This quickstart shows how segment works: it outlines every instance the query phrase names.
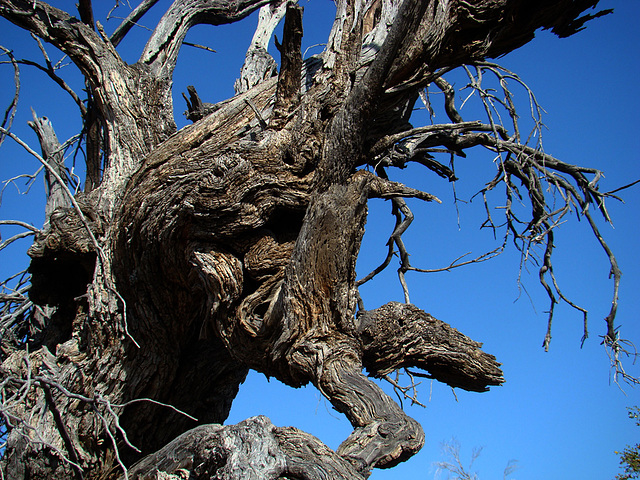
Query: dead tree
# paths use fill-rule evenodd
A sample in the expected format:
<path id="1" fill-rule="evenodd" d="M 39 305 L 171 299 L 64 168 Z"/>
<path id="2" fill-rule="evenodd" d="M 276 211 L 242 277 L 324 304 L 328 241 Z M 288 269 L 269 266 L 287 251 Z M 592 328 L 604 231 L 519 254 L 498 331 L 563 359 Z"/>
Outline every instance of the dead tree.
<path id="1" fill-rule="evenodd" d="M 386 267 L 395 250 L 401 255 L 401 275 L 412 269 L 401 237 L 413 217 L 403 198 L 438 201 L 433 195 L 389 180 L 386 171 L 414 161 L 447 180 L 455 179 L 453 171 L 436 159 L 480 146 L 496 153 L 498 172 L 486 189 L 504 186 L 508 202 L 522 190 L 532 212 L 524 223 L 506 208 L 505 233 L 525 252 L 534 244 L 546 246 L 539 274 L 553 305 L 564 298 L 554 281 L 551 260 L 554 227 L 569 210 L 585 216 L 610 257 L 616 290 L 620 271 L 590 216 L 589 205 L 606 213 L 603 194 L 597 188 L 600 171 L 565 163 L 529 144 L 520 131 L 506 81 L 518 77 L 487 61 L 528 43 L 538 28 L 549 28 L 561 37 L 571 35 L 597 14 L 582 14 L 598 1 L 450 0 L 336 0 L 337 15 L 323 53 L 304 60 L 300 51 L 303 9 L 294 3 L 262 0 L 175 0 L 155 27 L 137 63 L 127 64 L 116 50 L 124 35 L 158 1 L 144 0 L 110 37 L 93 17 L 91 0 L 79 0 L 77 17 L 37 0 L 0 0 L 0 15 L 67 54 L 85 77 L 90 103 L 78 102 L 84 120 L 88 178 L 85 191 L 72 196 L 45 146 L 51 138 L 43 133 L 43 155 L 32 150 L 67 197 L 57 204 L 29 250 L 31 285 L 4 299 L 2 328 L 10 333 L 33 321 L 34 314 L 18 313 L 22 301 L 46 319 L 18 345 L 3 344 L 1 412 L 8 434 L 2 465 L 5 478 L 350 478 L 366 478 L 372 469 L 391 467 L 415 454 L 423 445 L 424 430 L 370 379 L 408 367 L 455 387 L 481 392 L 504 381 L 497 361 L 464 335 L 409 303 L 390 303 L 369 312 L 359 305 L 358 286 Z M 260 20 L 233 97 L 216 105 L 206 104 L 190 89 L 189 116 L 195 123 L 176 132 L 171 92 L 173 70 L 188 30 L 198 24 L 219 25 L 238 21 L 260 8 Z M 353 424 L 353 432 L 335 452 L 300 430 L 276 427 L 260 416 L 230 427 L 221 426 L 247 370 L 254 369 L 294 387 L 311 383 Z M 389 258 L 365 279 L 356 279 L 355 267 L 371 197 L 392 200 L 397 222 L 389 241 Z M 485 121 L 463 121 L 444 73 L 464 64 L 488 111 Z M 443 91 L 450 123 L 413 128 L 408 119 L 413 106 L 428 85 Z M 279 69 L 265 48 L 276 25 L 284 17 Z M 493 75 L 504 88 L 504 99 L 484 88 L 480 76 Z M 606 341 L 615 346 L 615 298 L 607 321 Z M 548 188 L 561 193 L 566 203 L 559 209 L 548 202 Z M 502 107 L 512 124 L 505 125 L 491 112 Z M 0 133 L 19 141 L 4 124 Z M 486 225 L 498 229 L 489 215 Z"/>

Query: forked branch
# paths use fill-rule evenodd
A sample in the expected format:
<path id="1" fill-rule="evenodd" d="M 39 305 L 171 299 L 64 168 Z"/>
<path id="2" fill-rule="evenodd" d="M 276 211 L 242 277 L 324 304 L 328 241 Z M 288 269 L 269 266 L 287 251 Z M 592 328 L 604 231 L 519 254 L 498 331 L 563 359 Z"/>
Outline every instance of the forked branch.
<path id="1" fill-rule="evenodd" d="M 409 265 L 405 245 L 396 239 L 405 231 L 410 216 L 398 217 L 401 205 L 394 205 L 393 213 L 397 218 L 394 232 L 389 240 L 387 256 L 380 266 L 357 283 L 359 285 L 371 279 L 390 264 L 394 251 L 392 243 L 398 247 L 400 259 L 400 279 L 407 301 L 409 295 L 402 274 L 407 271 L 428 272 L 447 271 L 453 268 L 490 259 L 500 254 L 505 248 L 510 237 L 517 249 L 521 251 L 523 262 L 536 260 L 534 249 L 537 245 L 547 245 L 540 263 L 539 279 L 550 300 L 548 331 L 544 342 L 545 350 L 549 345 L 555 304 L 561 300 L 582 313 L 584 324 L 583 342 L 587 335 L 587 311 L 563 295 L 553 272 L 552 258 L 553 246 L 553 230 L 565 221 L 566 215 L 573 211 L 580 217 L 585 217 L 610 262 L 613 285 L 612 309 L 606 319 L 608 338 L 615 339 L 614 322 L 617 307 L 620 272 L 614 255 L 597 228 L 589 210 L 592 205 L 600 211 L 606 221 L 612 222 L 604 203 L 607 197 L 618 198 L 610 193 L 600 192 L 598 184 L 603 175 L 598 169 L 575 165 L 561 161 L 544 152 L 542 147 L 543 111 L 531 89 L 514 73 L 494 63 L 478 62 L 466 68 L 470 83 L 464 88 L 472 90 L 462 105 L 474 97 L 478 98 L 485 111 L 487 123 L 477 121 L 465 122 L 456 106 L 455 89 L 445 80 L 438 77 L 434 82 L 444 95 L 444 108 L 449 118 L 456 123 L 428 125 L 407 130 L 381 138 L 370 149 L 368 162 L 378 174 L 386 177 L 385 167 L 403 167 L 409 162 L 420 163 L 441 176 L 454 180 L 453 163 L 455 155 L 464 156 L 466 151 L 475 146 L 481 146 L 495 153 L 496 175 L 480 193 L 483 197 L 487 214 L 483 227 L 491 228 L 495 235 L 500 228 L 504 232 L 501 246 L 471 260 L 463 260 L 464 254 L 446 267 L 430 268 L 417 268 Z M 528 99 L 532 130 L 524 135 L 514 95 L 510 88 L 514 83 L 524 91 Z M 489 205 L 486 193 L 501 184 L 505 187 L 506 205 L 501 208 L 502 222 L 498 222 Z M 521 219 L 516 215 L 514 201 L 524 203 L 517 182 L 525 189 L 531 211 L 529 219 Z M 447 170 L 433 155 L 444 153 L 451 157 L 451 169 Z M 535 146 L 528 145 L 535 138 Z"/>

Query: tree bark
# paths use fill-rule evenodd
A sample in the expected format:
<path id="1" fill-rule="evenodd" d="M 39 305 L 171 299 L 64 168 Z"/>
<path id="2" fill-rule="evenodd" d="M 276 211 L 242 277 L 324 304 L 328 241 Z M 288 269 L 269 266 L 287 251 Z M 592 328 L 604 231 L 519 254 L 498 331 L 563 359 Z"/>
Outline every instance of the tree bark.
<path id="1" fill-rule="evenodd" d="M 63 157 L 64 153 L 49 119 L 45 117 L 38 117 L 33 111 L 33 121 L 28 122 L 29 126 L 33 129 L 38 137 L 41 148 L 43 158 L 52 167 L 52 171 L 45 169 L 45 193 L 47 198 L 45 208 L 45 223 L 44 228 L 47 229 L 50 222 L 50 217 L 55 210 L 62 207 L 66 207 L 70 205 L 70 201 L 65 192 L 66 182 L 60 183 L 55 177 L 66 180 L 67 174 L 65 170 Z"/>
<path id="2" fill-rule="evenodd" d="M 93 189 L 77 196 L 77 206 L 59 206 L 31 249 L 32 301 L 55 308 L 64 334 L 35 342 L 28 352 L 16 352 L 2 363 L 5 421 L 10 430 L 2 466 L 6 478 L 118 478 L 127 467 L 129 478 L 367 478 L 372 468 L 391 467 L 417 453 L 424 441 L 424 430 L 367 376 L 382 377 L 399 368 L 418 368 L 454 387 L 481 392 L 504 381 L 496 359 L 480 350 L 481 345 L 412 305 L 391 303 L 372 311 L 359 310 L 355 266 L 366 221 L 368 199 L 412 197 L 431 202 L 437 198 L 359 169 L 389 149 L 377 143 L 409 128 L 408 117 L 420 89 L 439 76 L 438 70 L 505 53 L 529 41 L 538 27 L 552 28 L 564 35 L 580 27 L 579 13 L 596 2 L 459 1 L 337 2 L 337 16 L 324 54 L 303 62 L 300 51 L 302 8 L 288 4 L 277 79 L 263 43 L 277 23 L 267 19 L 282 16 L 283 6 L 276 3 L 267 15 L 267 1 L 176 0 L 159 22 L 137 63 L 128 66 L 114 49 L 128 29 L 124 25 L 109 41 L 98 23 L 82 22 L 44 3 L 27 0 L 1 0 L 0 14 L 68 53 L 87 79 L 104 129 L 104 173 L 101 182 L 92 174 Z M 216 25 L 239 20 L 262 6 L 265 20 L 257 27 L 263 32 L 249 52 L 236 96 L 193 115 L 194 124 L 176 132 L 170 90 L 172 74 L 182 42 L 190 27 L 202 23 Z M 353 425 L 353 432 L 334 453 L 310 435 L 292 428 L 278 428 L 260 416 L 230 427 L 221 425 L 249 368 L 296 387 L 312 382 Z M 142 2 L 136 19 L 155 2 Z M 29 411 L 38 412 L 37 424 L 29 424 Z M 446 131 L 460 137 L 459 125 Z M 85 14 L 91 2 L 80 2 Z"/>

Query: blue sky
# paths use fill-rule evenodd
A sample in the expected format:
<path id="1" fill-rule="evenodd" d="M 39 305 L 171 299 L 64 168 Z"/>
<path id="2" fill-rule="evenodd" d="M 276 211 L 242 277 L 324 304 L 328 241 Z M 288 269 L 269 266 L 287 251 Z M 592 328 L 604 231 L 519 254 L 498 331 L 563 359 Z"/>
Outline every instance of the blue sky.
<path id="1" fill-rule="evenodd" d="M 442 459 L 440 443 L 456 437 L 466 462 L 473 448 L 484 447 L 473 467 L 483 480 L 500 478 L 509 460 L 517 459 L 519 467 L 509 478 L 521 480 L 546 479 L 612 479 L 618 471 L 617 451 L 640 438 L 640 431 L 627 416 L 625 407 L 640 404 L 637 388 L 625 387 L 624 392 L 610 381 L 609 361 L 600 339 L 612 298 L 607 259 L 585 223 L 571 218 L 556 234 L 554 268 L 564 294 L 589 311 L 590 337 L 580 349 L 582 315 L 564 304 L 557 307 L 549 353 L 540 348 L 546 331 L 548 301 L 538 282 L 535 266 L 521 278 L 527 294 L 518 287 L 519 254 L 512 249 L 492 261 L 443 274 L 407 274 L 413 303 L 480 342 L 503 363 L 506 384 L 481 394 L 458 391 L 428 380 L 419 385 L 419 397 L 427 408 L 405 405 L 406 411 L 424 425 L 427 441 L 423 450 L 409 461 L 389 471 L 375 471 L 371 479 L 434 479 L 434 462 Z M 545 111 L 544 151 L 567 162 L 604 169 L 602 190 L 611 190 L 640 178 L 640 136 L 637 131 L 640 32 L 636 25 L 640 15 L 640 1 L 601 2 L 600 8 L 616 8 L 614 14 L 590 22 L 585 30 L 565 40 L 543 31 L 529 44 L 497 61 L 528 82 Z M 428 268 L 442 267 L 464 252 L 480 254 L 496 245 L 488 231 L 478 229 L 484 219 L 482 202 L 458 203 L 458 221 L 451 185 L 421 168 L 389 173 L 391 178 L 439 195 L 443 205 L 409 202 L 416 218 L 405 238 L 414 266 Z M 234 404 L 228 423 L 234 423 L 252 415 L 265 414 L 277 425 L 292 425 L 314 434 L 335 449 L 352 428 L 313 387 L 294 390 L 251 373 Z M 184 47 L 174 78 L 176 121 L 183 127 L 181 95 L 189 84 L 195 85 L 204 101 L 215 102 L 230 96 L 256 21 L 255 14 L 238 26 L 216 28 L 199 26 L 187 38 L 217 50 L 216 54 Z M 640 265 L 636 255 L 640 233 L 640 185 L 620 193 L 626 203 L 608 202 L 615 229 L 599 219 L 599 227 L 617 257 L 623 273 L 617 322 L 623 336 L 640 344 L 639 297 Z M 21 67 L 22 92 L 13 131 L 35 146 L 37 140 L 26 124 L 31 115 L 29 107 L 51 118 L 62 141 L 79 131 L 78 111 L 68 97 L 32 68 Z M 357 271 L 364 275 L 385 257 L 385 244 L 394 224 L 388 202 L 373 202 Z M 42 178 L 37 179 L 29 196 L 19 195 L 13 184 L 6 189 L 0 207 L 0 219 L 18 218 L 38 226 L 43 223 Z M 458 199 L 469 200 L 494 174 L 490 156 L 478 149 L 456 163 Z M 325 40 L 333 15 L 334 4 L 327 0 L 301 1 L 305 9 L 305 49 Z M 402 301 L 402 293 L 393 267 L 361 290 L 367 309 L 391 300 Z M 0 149 L 0 180 L 35 171 L 39 165 L 7 139 Z M 0 45 L 13 49 L 17 57 L 38 58 L 38 48 L 29 36 L 0 21 Z M 29 240 L 0 252 L 1 276 L 28 262 L 23 254 Z M 13 69 L 0 64 L 0 108 L 3 112 L 13 93 Z M 122 44 L 124 57 L 133 62 L 147 33 L 142 29 Z M 81 83 L 69 65 L 61 73 L 81 91 Z M 460 111 L 465 120 L 476 119 L 473 103 Z M 423 109 L 414 114 L 415 123 L 430 121 Z M 450 79 L 459 90 L 466 82 L 454 74 Z M 627 363 L 628 372 L 640 377 L 640 367 Z M 72 10 L 73 1 L 51 3 Z M 16 231 L 0 226 L 3 239 Z M 435 121 L 448 121 L 437 111 Z M 105 23 L 110 32 L 118 22 Z M 61 56 L 50 48 L 54 62 Z M 141 23 L 152 26 L 152 16 Z"/>

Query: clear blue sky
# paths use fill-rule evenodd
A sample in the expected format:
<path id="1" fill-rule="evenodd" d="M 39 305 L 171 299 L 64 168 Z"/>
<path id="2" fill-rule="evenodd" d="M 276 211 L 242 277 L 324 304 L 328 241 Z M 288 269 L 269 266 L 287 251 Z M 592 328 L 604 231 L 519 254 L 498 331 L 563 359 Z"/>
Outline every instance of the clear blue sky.
<path id="1" fill-rule="evenodd" d="M 541 347 L 545 332 L 548 302 L 538 282 L 535 267 L 521 279 L 529 294 L 520 294 L 517 283 L 519 256 L 513 249 L 493 261 L 448 273 L 407 275 L 413 303 L 479 341 L 502 362 L 507 383 L 484 394 L 461 392 L 426 380 L 420 387 L 420 399 L 428 408 L 404 406 L 424 426 L 427 442 L 423 450 L 408 462 L 388 471 L 375 471 L 371 479 L 434 479 L 434 462 L 442 459 L 440 443 L 456 437 L 466 462 L 475 446 L 484 448 L 474 467 L 482 480 L 498 479 L 510 459 L 518 460 L 519 469 L 510 477 L 519 480 L 557 479 L 610 480 L 618 471 L 618 458 L 614 451 L 639 440 L 640 430 L 627 418 L 626 407 L 640 404 L 637 388 L 625 387 L 625 393 L 610 382 L 609 363 L 600 339 L 611 296 L 607 259 L 585 223 L 571 218 L 556 235 L 555 271 L 565 295 L 589 310 L 590 336 L 581 350 L 582 315 L 565 305 L 557 306 L 550 351 L 546 354 Z M 587 29 L 568 39 L 559 39 L 543 31 L 528 45 L 498 60 L 529 84 L 545 111 L 544 151 L 568 162 L 596 167 L 605 171 L 601 189 L 610 190 L 640 178 L 638 99 L 640 1 L 602 1 L 600 8 L 616 8 L 615 13 L 589 23 Z M 493 246 L 489 232 L 478 229 L 484 219 L 481 202 L 459 203 L 459 226 L 450 185 L 421 168 L 391 174 L 392 178 L 439 195 L 443 205 L 409 203 L 417 217 L 406 238 L 413 266 L 428 268 L 443 266 L 468 250 L 478 255 Z M 276 425 L 292 425 L 313 433 L 335 449 L 352 428 L 314 388 L 292 389 L 253 373 L 242 387 L 229 418 L 230 424 L 256 414 L 267 414 Z M 215 102 L 230 96 L 256 21 L 255 14 L 237 27 L 197 27 L 187 39 L 216 49 L 216 54 L 184 47 L 176 72 L 174 90 L 176 121 L 183 126 L 181 94 L 190 83 L 196 86 L 204 101 Z M 615 229 L 600 221 L 600 229 L 617 256 L 623 273 L 618 320 L 623 336 L 640 344 L 640 294 L 640 263 L 637 258 L 640 234 L 640 185 L 621 193 L 626 203 L 608 202 Z M 13 131 L 36 147 L 36 137 L 26 125 L 32 107 L 52 120 L 62 141 L 79 131 L 77 110 L 67 96 L 34 69 L 21 67 L 22 93 Z M 385 256 L 385 244 L 393 225 L 387 202 L 373 203 L 358 269 L 363 275 Z M 457 196 L 466 201 L 493 176 L 491 158 L 479 150 L 456 162 Z M 19 218 L 38 226 L 42 224 L 42 179 L 37 180 L 29 196 L 18 195 L 13 185 L 6 188 L 0 210 L 0 219 Z M 334 4 L 328 0 L 301 1 L 305 9 L 305 48 L 324 41 L 333 17 Z M 7 139 L 0 149 L 0 179 L 35 171 L 39 165 Z M 391 300 L 402 301 L 402 293 L 393 270 L 361 290 L 368 309 Z M 0 45 L 13 49 L 16 57 L 39 58 L 37 47 L 28 36 L 1 20 Z M 28 246 L 29 240 L 0 253 L 0 272 L 2 276 L 27 262 L 22 253 Z M 13 68 L 0 64 L 0 110 L 5 110 L 13 91 Z M 146 32 L 140 29 L 133 38 L 122 43 L 124 58 L 134 61 Z M 81 91 L 81 84 L 70 65 L 61 73 Z M 461 111 L 466 120 L 475 119 L 472 104 Z M 416 112 L 415 122 L 428 122 L 425 110 Z M 74 1 L 51 2 L 71 11 Z M 626 363 L 630 373 L 640 376 L 640 367 Z M 457 88 L 465 86 L 461 77 L 452 76 Z M 16 230 L 0 227 L 3 239 Z M 107 32 L 116 28 L 117 20 L 106 23 Z M 54 62 L 61 56 L 50 48 Z M 435 121 L 448 121 L 438 112 Z M 141 22 L 151 27 L 152 18 Z"/>

